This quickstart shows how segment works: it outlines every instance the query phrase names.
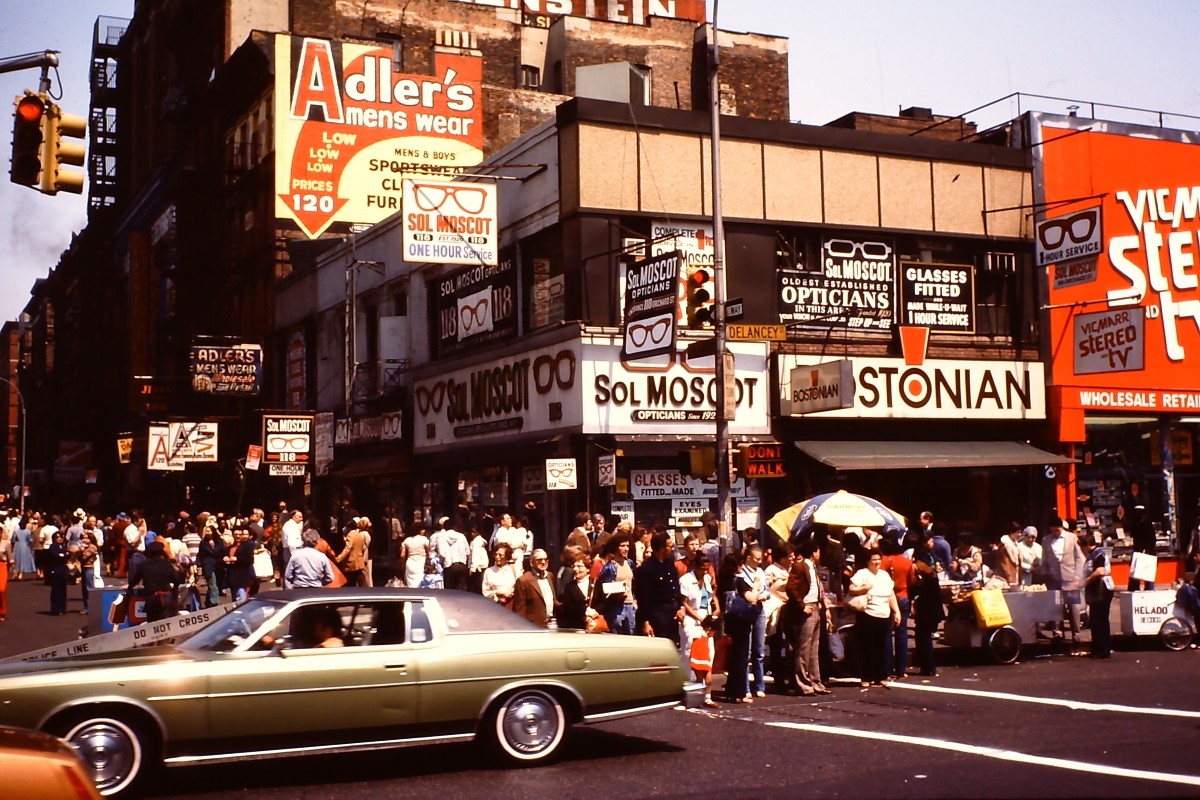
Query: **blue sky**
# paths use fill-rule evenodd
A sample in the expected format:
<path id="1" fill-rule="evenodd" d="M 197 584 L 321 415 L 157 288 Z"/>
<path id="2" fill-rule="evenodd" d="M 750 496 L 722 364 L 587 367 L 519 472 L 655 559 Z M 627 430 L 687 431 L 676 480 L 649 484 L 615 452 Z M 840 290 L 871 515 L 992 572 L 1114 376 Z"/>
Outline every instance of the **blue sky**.
<path id="1" fill-rule="evenodd" d="M 1193 65 L 1196 33 L 1200 28 L 1200 3 L 1183 0 L 1011 0 L 989 3 L 959 0 L 724 0 L 717 9 L 720 28 L 783 35 L 790 39 L 791 118 L 819 125 L 851 111 L 893 113 L 905 106 L 926 106 L 941 114 L 961 114 L 1018 92 L 1194 115 L 1198 118 L 1167 117 L 1169 126 L 1200 130 L 1200 83 Z M 26 303 L 33 280 L 45 276 L 86 220 L 86 198 L 63 194 L 51 198 L 7 181 L 7 151 L 0 172 L 0 254 L 4 252 L 0 319 L 15 319 Z M 0 57 L 54 48 L 61 51 L 62 107 L 70 113 L 86 114 L 89 101 L 87 81 L 94 21 L 100 15 L 131 17 L 134 0 L 9 0 L 0 19 Z M 1009 100 L 967 116 L 983 128 L 998 123 L 1031 106 Z M 0 75 L 0 97 L 13 98 L 25 88 L 36 88 L 37 70 Z M 1066 102 L 1033 99 L 1034 108 L 1051 111 L 1065 110 Z M 1098 116 L 1143 121 L 1150 117 L 1103 109 Z"/>

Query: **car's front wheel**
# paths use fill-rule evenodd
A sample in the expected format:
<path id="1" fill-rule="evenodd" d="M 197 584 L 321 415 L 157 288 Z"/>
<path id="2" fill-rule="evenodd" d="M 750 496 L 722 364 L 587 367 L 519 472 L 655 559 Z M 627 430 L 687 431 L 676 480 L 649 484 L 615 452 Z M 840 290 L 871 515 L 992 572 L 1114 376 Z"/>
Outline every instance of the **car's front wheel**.
<path id="1" fill-rule="evenodd" d="M 496 709 L 493 722 L 493 731 L 495 744 L 500 753 L 510 760 L 527 763 L 548 759 L 557 751 L 565 736 L 568 725 L 563 705 L 550 693 L 540 689 L 521 689 L 505 697 Z"/>
<path id="2" fill-rule="evenodd" d="M 132 719 L 116 713 L 93 713 L 89 714 L 76 714 L 61 718 L 54 723 L 52 731 L 75 749 L 92 778 L 99 793 L 105 797 L 121 797 L 132 793 L 143 781 L 156 763 L 156 745 L 143 726 Z"/>

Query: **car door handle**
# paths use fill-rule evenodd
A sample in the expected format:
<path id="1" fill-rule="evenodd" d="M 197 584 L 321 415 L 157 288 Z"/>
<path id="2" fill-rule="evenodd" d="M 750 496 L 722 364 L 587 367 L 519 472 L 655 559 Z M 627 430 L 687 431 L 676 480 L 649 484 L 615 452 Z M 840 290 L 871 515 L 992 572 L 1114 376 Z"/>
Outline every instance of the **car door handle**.
<path id="1" fill-rule="evenodd" d="M 388 670 L 397 670 L 403 675 L 407 675 L 407 667 L 406 663 L 389 663 L 384 665 L 384 668 Z"/>

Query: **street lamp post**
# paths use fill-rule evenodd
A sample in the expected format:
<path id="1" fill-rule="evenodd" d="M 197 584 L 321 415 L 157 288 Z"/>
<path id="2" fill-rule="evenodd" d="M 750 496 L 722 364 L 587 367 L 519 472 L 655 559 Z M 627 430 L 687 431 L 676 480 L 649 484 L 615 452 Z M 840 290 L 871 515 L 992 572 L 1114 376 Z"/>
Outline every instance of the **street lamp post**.
<path id="1" fill-rule="evenodd" d="M 733 523 L 728 423 L 733 414 L 736 400 L 729 397 L 728 387 L 733 378 L 732 359 L 726 355 L 725 304 L 726 299 L 725 258 L 725 243 L 721 199 L 720 126 L 720 96 L 718 40 L 719 36 L 717 24 L 719 0 L 713 0 L 711 57 L 709 66 L 711 127 L 712 216 L 714 247 L 714 301 L 713 305 L 714 319 L 716 403 L 716 421 L 715 444 L 717 493 L 721 548 L 722 552 L 732 540 Z"/>
<path id="2" fill-rule="evenodd" d="M 26 409 L 22 393 L 18 387 L 8 379 L 0 377 L 0 382 L 6 384 L 16 393 L 19 403 L 21 422 L 21 429 L 19 491 L 19 512 L 23 518 L 25 511 L 26 441 L 27 423 Z"/>

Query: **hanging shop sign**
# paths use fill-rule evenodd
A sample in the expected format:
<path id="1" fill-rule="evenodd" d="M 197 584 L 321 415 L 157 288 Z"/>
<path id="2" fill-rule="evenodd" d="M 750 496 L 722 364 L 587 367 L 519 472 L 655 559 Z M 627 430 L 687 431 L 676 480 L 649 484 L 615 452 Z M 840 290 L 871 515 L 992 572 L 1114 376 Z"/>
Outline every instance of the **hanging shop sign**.
<path id="1" fill-rule="evenodd" d="M 1046 268 L 1048 323 L 1042 338 L 1050 344 L 1051 378 L 1064 408 L 1175 413 L 1200 411 L 1195 364 L 1200 355 L 1200 280 L 1196 279 L 1200 234 L 1200 190 L 1194 177 L 1200 173 L 1200 147 L 1190 133 L 1122 123 L 1105 123 L 1102 133 L 1092 120 L 1033 113 L 1033 146 L 1040 155 L 1035 164 L 1036 207 L 1052 207 L 1056 216 L 1038 225 L 1038 263 Z M 1063 274 L 1061 267 L 1095 258 L 1094 275 Z"/>
<path id="2" fill-rule="evenodd" d="M 852 363 L 847 359 L 794 368 L 791 372 L 790 399 L 793 416 L 852 407 L 854 400 L 854 384 Z"/>
<path id="3" fill-rule="evenodd" d="M 190 352 L 190 372 L 193 391 L 204 394 L 222 394 L 244 396 L 255 396 L 261 392 L 263 353 L 261 345 L 240 343 L 228 345 L 220 345 L 204 343 L 193 343 Z"/>
<path id="4" fill-rule="evenodd" d="M 545 487 L 547 491 L 573 490 L 578 488 L 578 473 L 575 458 L 554 458 L 545 460 Z"/>
<path id="5" fill-rule="evenodd" d="M 631 526 L 636 524 L 636 519 L 634 501 L 613 501 L 610 506 L 610 512 L 612 516 L 616 517 L 618 522 L 628 522 Z"/>
<path id="6" fill-rule="evenodd" d="M 184 461 L 172 458 L 172 442 L 169 424 L 151 423 L 148 427 L 147 458 L 147 466 L 148 470 L 167 471 L 181 471 L 185 469 Z"/>
<path id="7" fill-rule="evenodd" d="M 133 434 L 124 432 L 119 434 L 116 440 L 117 447 L 118 461 L 121 464 L 128 464 L 132 462 L 133 439 Z"/>
<path id="8" fill-rule="evenodd" d="M 517 277 L 514 248 L 506 248 L 496 265 L 477 265 L 453 271 L 428 282 L 427 289 L 430 297 L 435 298 L 437 333 L 435 344 L 439 356 L 455 353 L 487 343 L 515 337 L 517 329 Z"/>
<path id="9" fill-rule="evenodd" d="M 845 238 L 830 238 L 823 241 L 820 266 L 812 271 L 781 269 L 777 271 L 779 321 L 794 327 L 814 328 L 841 328 L 872 331 L 889 331 L 894 322 L 896 257 L 891 242 Z"/>
<path id="10" fill-rule="evenodd" d="M 172 422 L 168 425 L 171 445 L 171 460 L 185 463 L 198 462 L 216 462 L 218 454 L 218 422 Z"/>
<path id="11" fill-rule="evenodd" d="M 1045 419 L 1045 379 L 1042 362 L 926 359 L 917 365 L 898 358 L 856 358 L 850 359 L 854 391 L 852 405 L 847 408 L 822 412 L 822 416 L 852 418 L 994 419 Z M 814 366 L 821 356 L 802 354 L 779 354 L 779 375 L 791 376 L 794 369 Z M 790 377 L 779 388 L 781 414 L 796 417 L 801 413 L 793 403 Z"/>
<path id="12" fill-rule="evenodd" d="M 482 57 L 465 49 L 434 48 L 431 75 L 404 74 L 393 61 L 393 45 L 366 44 L 278 34 L 275 38 L 275 132 L 276 218 L 293 221 L 309 238 L 316 238 L 334 223 L 376 223 L 401 209 L 403 177 L 452 176 L 481 162 L 483 150 L 482 99 Z"/>
<path id="13" fill-rule="evenodd" d="M 1143 308 L 1074 315 L 1072 322 L 1074 349 L 1074 370 L 1076 375 L 1119 372 L 1130 370 L 1143 370 L 1144 364 L 1145 319 Z"/>
<path id="14" fill-rule="evenodd" d="M 601 487 L 607 487 L 616 486 L 616 454 L 601 454 L 597 460 L 597 485 Z"/>
<path id="15" fill-rule="evenodd" d="M 293 476 L 305 474 L 305 468 L 311 460 L 315 419 L 313 415 L 269 414 L 264 412 L 262 433 L 263 461 L 268 464 L 269 475 Z M 274 469 L 280 465 L 286 465 L 285 469 Z"/>
<path id="16" fill-rule="evenodd" d="M 1102 212 L 1100 206 L 1094 206 L 1041 220 L 1036 226 L 1036 238 L 1035 249 L 1037 266 L 1044 267 L 1055 264 L 1070 264 L 1083 261 L 1094 263 L 1096 258 L 1103 250 Z M 1053 273 L 1057 289 L 1085 281 L 1082 277 L 1087 273 L 1059 271 Z"/>
<path id="17" fill-rule="evenodd" d="M 402 412 L 396 411 L 381 414 L 337 419 L 334 428 L 333 444 L 344 446 L 364 444 L 386 441 L 394 441 L 402 438 Z"/>
<path id="18" fill-rule="evenodd" d="M 900 325 L 922 325 L 933 331 L 952 333 L 975 333 L 975 307 L 974 266 L 967 264 L 956 264 L 901 262 L 899 271 Z"/>
<path id="19" fill-rule="evenodd" d="M 335 430 L 336 422 L 334 412 L 320 412 L 315 415 L 314 426 L 314 464 L 316 476 L 324 476 L 329 474 L 335 455 Z"/>
<path id="20" fill-rule="evenodd" d="M 408 262 L 477 265 L 496 265 L 498 260 L 497 189 L 494 182 L 451 182 L 423 178 L 403 180 L 403 227 L 402 240 L 404 260 Z"/>
<path id="21" fill-rule="evenodd" d="M 608 22 L 627 24 L 648 25 L 652 16 L 703 23 L 707 20 L 704 0 L 454 0 L 457 2 L 480 6 L 506 8 L 524 13 L 527 20 L 531 17 L 554 16 L 576 16 Z"/>
<path id="22" fill-rule="evenodd" d="M 680 324 L 695 328 L 711 328 L 711 324 L 698 323 L 694 316 L 710 321 L 713 317 L 712 304 L 715 299 L 715 246 L 712 225 L 708 223 L 683 223 L 652 220 L 649 250 L 651 256 L 665 255 L 677 251 L 680 256 L 680 270 L 678 276 L 678 302 L 676 313 Z"/>
<path id="23" fill-rule="evenodd" d="M 261 445 L 251 444 L 247 448 L 247 453 L 245 459 L 245 468 L 249 470 L 258 471 L 261 465 L 263 450 Z"/>
<path id="24" fill-rule="evenodd" d="M 647 500 L 689 498 L 717 498 L 717 488 L 715 478 L 710 480 L 691 477 L 674 470 L 651 470 L 630 470 L 630 494 L 633 500 Z M 747 482 L 740 477 L 731 483 L 730 497 L 748 497 Z"/>
<path id="25" fill-rule="evenodd" d="M 623 345 L 621 355 L 624 360 L 641 359 L 675 352 L 679 278 L 682 259 L 680 251 L 673 251 L 636 262 L 626 272 Z"/>

